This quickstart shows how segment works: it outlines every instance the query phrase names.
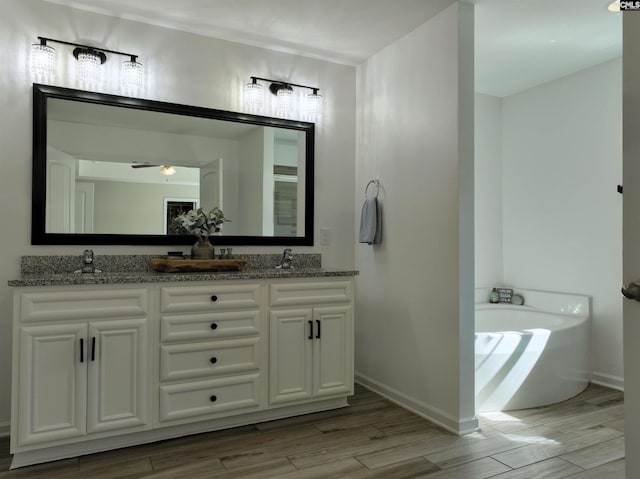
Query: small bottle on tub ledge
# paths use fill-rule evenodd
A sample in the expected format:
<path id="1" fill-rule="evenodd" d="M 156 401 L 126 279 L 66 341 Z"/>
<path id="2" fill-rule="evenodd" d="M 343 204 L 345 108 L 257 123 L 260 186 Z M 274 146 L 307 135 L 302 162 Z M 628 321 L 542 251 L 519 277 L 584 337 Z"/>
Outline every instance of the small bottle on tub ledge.
<path id="1" fill-rule="evenodd" d="M 499 294 L 497 290 L 498 289 L 494 287 L 491 292 L 489 296 L 489 302 L 492 303 L 498 303 L 499 301 Z"/>

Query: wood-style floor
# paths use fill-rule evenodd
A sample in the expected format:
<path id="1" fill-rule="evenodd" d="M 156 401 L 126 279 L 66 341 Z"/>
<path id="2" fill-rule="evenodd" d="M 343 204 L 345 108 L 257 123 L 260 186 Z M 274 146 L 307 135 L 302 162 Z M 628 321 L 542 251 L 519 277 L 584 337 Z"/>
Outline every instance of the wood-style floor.
<path id="1" fill-rule="evenodd" d="M 483 414 L 480 419 L 482 431 L 459 438 L 358 385 L 349 408 L 298 417 L 123 449 L 9 471 L 8 439 L 0 439 L 0 478 L 87 479 L 141 478 L 220 479 L 304 479 L 373 478 L 386 479 L 415 478 L 440 479 L 557 479 L 569 477 L 573 479 L 624 478 L 623 396 L 621 392 L 592 385 L 579 396 L 554 406 L 505 413 Z"/>

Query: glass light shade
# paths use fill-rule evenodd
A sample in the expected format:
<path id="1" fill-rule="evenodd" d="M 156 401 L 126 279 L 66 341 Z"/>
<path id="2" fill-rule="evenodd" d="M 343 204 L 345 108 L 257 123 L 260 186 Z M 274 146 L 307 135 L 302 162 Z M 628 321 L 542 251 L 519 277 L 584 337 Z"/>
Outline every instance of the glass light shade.
<path id="1" fill-rule="evenodd" d="M 278 90 L 276 98 L 276 115 L 280 117 L 288 117 L 291 115 L 291 111 L 293 102 L 293 93 L 292 89 L 286 88 L 282 88 Z"/>
<path id="2" fill-rule="evenodd" d="M 176 173 L 176 169 L 172 166 L 170 165 L 166 165 L 162 167 L 160 171 L 162 175 L 166 176 L 170 176 L 175 174 Z"/>
<path id="3" fill-rule="evenodd" d="M 125 61 L 122 63 L 121 74 L 121 83 L 126 93 L 138 93 L 144 86 L 144 72 L 143 65 L 133 59 L 129 61 Z"/>
<path id="4" fill-rule="evenodd" d="M 608 10 L 615 13 L 620 12 L 620 0 L 615 0 L 608 5 Z"/>
<path id="5" fill-rule="evenodd" d="M 306 107 L 306 116 L 309 120 L 314 122 L 319 120 L 322 116 L 323 102 L 323 96 L 315 92 L 307 95 L 305 109 Z"/>
<path id="6" fill-rule="evenodd" d="M 39 44 L 33 44 L 31 48 L 31 70 L 37 81 L 51 81 L 55 78 L 57 61 L 55 49 L 47 45 Z"/>
<path id="7" fill-rule="evenodd" d="M 77 59 L 78 63 L 77 68 L 78 79 L 81 85 L 91 88 L 97 86 L 100 81 L 100 74 L 101 60 L 99 56 L 90 52 L 82 52 L 78 54 Z"/>
<path id="8" fill-rule="evenodd" d="M 264 104 L 264 91 L 263 86 L 257 83 L 246 83 L 244 89 L 244 95 L 245 105 L 246 109 L 250 112 L 261 112 L 263 108 Z"/>

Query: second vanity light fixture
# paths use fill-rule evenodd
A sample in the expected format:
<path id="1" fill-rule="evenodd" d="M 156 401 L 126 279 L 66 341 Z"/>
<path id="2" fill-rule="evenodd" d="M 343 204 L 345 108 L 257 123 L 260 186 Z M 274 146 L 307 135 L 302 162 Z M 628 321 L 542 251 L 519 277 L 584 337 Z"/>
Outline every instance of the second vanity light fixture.
<path id="1" fill-rule="evenodd" d="M 320 88 L 301 85 L 287 82 L 251 76 L 251 82 L 244 85 L 244 92 L 245 106 L 251 113 L 263 113 L 265 101 L 264 94 L 264 87 L 257 81 L 270 82 L 269 91 L 276 97 L 275 104 L 275 114 L 279 117 L 288 117 L 292 115 L 292 111 L 294 104 L 293 87 L 308 89 L 313 92 L 305 96 L 303 108 L 301 113 L 304 119 L 314 122 L 318 121 L 322 114 L 323 97 L 318 93 Z"/>
<path id="2" fill-rule="evenodd" d="M 143 65 L 137 61 L 138 56 L 133 54 L 121 52 L 65 41 L 42 37 L 38 37 L 39 43 L 33 44 L 31 50 L 31 71 L 39 81 L 51 81 L 55 78 L 57 62 L 55 49 L 46 43 L 56 43 L 75 47 L 71 53 L 78 60 L 77 68 L 78 78 L 83 87 L 94 88 L 101 80 L 101 65 L 107 61 L 107 54 L 114 54 L 130 58 L 121 64 L 121 83 L 127 92 L 135 93 L 144 86 L 144 72 Z"/>

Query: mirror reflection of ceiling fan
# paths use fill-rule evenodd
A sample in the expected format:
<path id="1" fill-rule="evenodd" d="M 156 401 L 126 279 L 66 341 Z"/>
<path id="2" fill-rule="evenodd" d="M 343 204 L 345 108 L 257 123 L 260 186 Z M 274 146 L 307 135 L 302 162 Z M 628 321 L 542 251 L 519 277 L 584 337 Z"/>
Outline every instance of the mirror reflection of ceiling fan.
<path id="1" fill-rule="evenodd" d="M 153 167 L 157 167 L 161 166 L 160 173 L 165 176 L 170 176 L 176 173 L 176 169 L 171 165 L 163 165 L 163 166 L 156 164 L 150 164 L 146 162 L 141 164 L 133 162 L 135 163 L 130 166 L 135 169 Z"/>

